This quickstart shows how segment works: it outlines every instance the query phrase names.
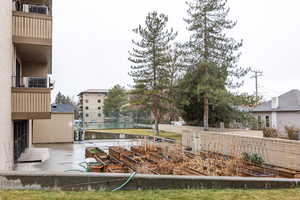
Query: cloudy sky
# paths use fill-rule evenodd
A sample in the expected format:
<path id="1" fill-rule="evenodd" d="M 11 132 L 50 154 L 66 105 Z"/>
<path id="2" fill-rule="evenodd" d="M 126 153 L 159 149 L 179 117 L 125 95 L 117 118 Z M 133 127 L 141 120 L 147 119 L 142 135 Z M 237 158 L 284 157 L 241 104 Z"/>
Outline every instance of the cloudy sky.
<path id="1" fill-rule="evenodd" d="M 128 60 L 128 50 L 132 48 L 131 40 L 136 36 L 132 33 L 132 29 L 143 23 L 147 13 L 155 10 L 169 15 L 169 25 L 179 32 L 178 40 L 186 40 L 190 34 L 186 31 L 186 25 L 183 19 L 186 15 L 187 7 L 184 0 L 111 0 L 107 1 L 99 0 L 53 0 L 54 29 L 53 66 L 53 77 L 55 81 L 55 94 L 59 91 L 71 96 L 75 96 L 82 90 L 98 88 L 104 89 L 109 88 L 116 84 L 120 84 L 126 87 L 132 83 L 128 73 L 130 69 L 130 64 Z M 259 93 L 267 98 L 278 95 L 291 89 L 299 89 L 300 67 L 299 63 L 300 45 L 300 15 L 298 11 L 300 5 L 300 1 L 290 0 L 283 1 L 275 0 L 229 0 L 228 5 L 231 9 L 230 18 L 238 21 L 238 25 L 230 34 L 237 39 L 244 39 L 244 45 L 241 50 L 242 54 L 239 65 L 263 71 L 263 77 L 259 77 Z M 241 90 L 253 94 L 255 89 L 255 81 L 249 77 L 245 78 L 245 85 Z"/>

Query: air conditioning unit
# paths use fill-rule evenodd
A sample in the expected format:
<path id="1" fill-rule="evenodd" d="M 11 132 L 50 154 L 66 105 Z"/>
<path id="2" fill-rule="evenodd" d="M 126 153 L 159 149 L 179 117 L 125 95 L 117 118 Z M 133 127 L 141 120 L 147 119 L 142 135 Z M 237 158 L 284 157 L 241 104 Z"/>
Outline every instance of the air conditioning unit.
<path id="1" fill-rule="evenodd" d="M 47 78 L 42 78 L 28 77 L 24 77 L 23 80 L 24 86 L 27 88 L 48 88 Z"/>
<path id="2" fill-rule="evenodd" d="M 37 5 L 30 5 L 29 7 L 29 11 L 30 13 L 45 14 L 47 15 L 48 13 L 48 8 L 47 6 Z"/>
<path id="3" fill-rule="evenodd" d="M 23 83 L 25 88 L 28 88 L 28 81 L 29 77 L 23 77 Z"/>
<path id="4" fill-rule="evenodd" d="M 11 10 L 16 11 L 17 8 L 16 1 L 13 1 L 12 5 L 13 3 L 12 8 L 13 9 Z"/>
<path id="5" fill-rule="evenodd" d="M 27 4 L 23 4 L 23 12 L 27 12 L 28 14 L 29 11 L 29 7 L 31 7 Z"/>

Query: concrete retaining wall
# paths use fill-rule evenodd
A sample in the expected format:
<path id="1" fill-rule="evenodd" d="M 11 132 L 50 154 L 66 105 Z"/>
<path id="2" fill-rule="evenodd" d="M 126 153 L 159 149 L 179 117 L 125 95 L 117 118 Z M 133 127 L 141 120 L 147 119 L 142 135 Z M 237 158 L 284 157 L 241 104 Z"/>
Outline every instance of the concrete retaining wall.
<path id="1" fill-rule="evenodd" d="M 204 131 L 203 127 L 191 126 L 180 126 L 164 124 L 160 124 L 158 128 L 162 131 L 170 132 L 179 133 L 183 135 L 187 133 L 187 132 L 198 133 Z M 223 128 L 225 129 L 217 128 L 209 128 L 209 131 L 212 132 L 217 132 L 236 135 L 242 135 L 258 137 L 263 137 L 263 135 L 262 131 L 257 131 L 241 129 L 231 129 Z M 152 128 L 154 128 L 153 126 Z"/>
<path id="2" fill-rule="evenodd" d="M 127 134 L 115 133 L 108 133 L 93 131 L 86 131 L 85 134 L 85 140 L 97 140 L 114 139 L 144 139 L 144 136 L 140 135 Z"/>
<path id="3" fill-rule="evenodd" d="M 74 190 L 78 191 L 83 190 L 111 190 L 121 185 L 131 175 L 127 174 L 106 174 L 84 173 L 57 173 L 33 173 L 3 172 L 0 175 L 0 189 L 28 189 L 41 190 L 39 189 L 48 190 Z M 167 189 L 227 189 L 231 188 L 246 189 L 264 189 L 287 188 L 299 187 L 300 180 L 292 179 L 282 179 L 260 178 L 248 178 L 226 177 L 206 177 L 184 176 L 169 176 L 161 175 L 163 176 L 147 175 L 136 175 L 122 190 L 138 190 Z"/>
<path id="4" fill-rule="evenodd" d="M 186 132 L 196 132 L 203 131 L 203 128 L 202 127 L 192 126 L 180 126 L 164 124 L 159 124 L 159 129 L 162 131 L 171 132 L 175 133 L 184 134 Z"/>
<path id="5" fill-rule="evenodd" d="M 236 135 L 223 133 L 205 132 L 195 133 L 189 132 L 191 133 L 186 133 L 183 137 L 183 141 L 186 146 L 191 146 L 196 153 L 203 150 L 207 151 L 211 151 L 221 153 L 226 155 L 239 156 L 244 152 L 260 155 L 264 159 L 266 163 L 281 167 L 293 169 L 300 170 L 300 142 L 296 141 L 287 140 L 270 138 L 252 137 L 240 135 Z"/>

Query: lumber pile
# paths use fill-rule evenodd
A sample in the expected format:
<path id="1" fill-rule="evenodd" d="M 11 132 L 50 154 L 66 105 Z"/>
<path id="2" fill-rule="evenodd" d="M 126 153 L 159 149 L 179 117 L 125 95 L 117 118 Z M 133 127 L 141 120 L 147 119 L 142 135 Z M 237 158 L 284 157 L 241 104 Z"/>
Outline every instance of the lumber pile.
<path id="1" fill-rule="evenodd" d="M 256 165 L 246 162 L 240 158 L 221 154 L 213 152 L 201 152 L 197 155 L 187 152 L 179 145 L 152 144 L 147 142 L 146 145 L 132 146 L 129 150 L 119 146 L 110 147 L 107 153 L 96 147 L 90 147 L 86 148 L 86 158 L 95 158 L 99 165 L 91 166 L 91 171 L 95 172 L 120 173 L 127 173 L 136 172 L 141 174 L 182 175 L 209 176 L 231 176 L 254 177 L 275 177 L 300 178 L 300 172 L 293 170 L 267 165 Z"/>

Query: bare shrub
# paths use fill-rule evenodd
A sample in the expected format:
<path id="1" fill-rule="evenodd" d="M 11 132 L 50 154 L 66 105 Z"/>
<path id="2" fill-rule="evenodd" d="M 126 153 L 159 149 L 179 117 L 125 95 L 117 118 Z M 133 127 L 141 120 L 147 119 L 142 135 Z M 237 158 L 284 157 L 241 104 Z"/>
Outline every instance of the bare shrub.
<path id="1" fill-rule="evenodd" d="M 297 138 L 296 134 L 299 130 L 300 129 L 293 127 L 295 126 L 285 126 L 285 129 L 288 135 L 289 140 L 297 140 Z"/>
<path id="2" fill-rule="evenodd" d="M 276 129 L 272 128 L 264 128 L 263 131 L 263 135 L 264 137 L 273 138 L 277 138 L 278 137 L 278 133 Z"/>

